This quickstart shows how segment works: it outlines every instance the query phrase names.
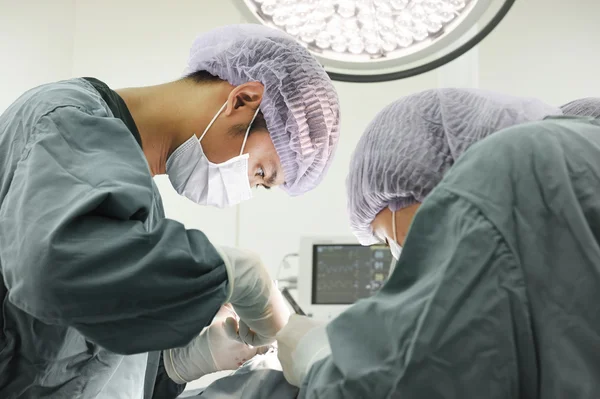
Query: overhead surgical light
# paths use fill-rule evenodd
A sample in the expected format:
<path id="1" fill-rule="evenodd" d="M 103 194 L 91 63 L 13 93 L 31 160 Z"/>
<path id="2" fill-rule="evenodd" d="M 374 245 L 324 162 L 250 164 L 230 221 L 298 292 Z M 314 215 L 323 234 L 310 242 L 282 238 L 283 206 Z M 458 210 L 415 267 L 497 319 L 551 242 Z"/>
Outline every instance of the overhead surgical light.
<path id="1" fill-rule="evenodd" d="M 515 0 L 242 0 L 242 10 L 253 19 L 263 24 L 285 31 L 304 45 L 321 61 L 332 78 L 336 80 L 358 82 L 371 82 L 401 79 L 429 71 L 455 59 L 476 45 L 496 27 L 512 6 Z M 479 31 L 475 26 L 484 26 Z M 488 18 L 488 23 L 481 23 Z"/>

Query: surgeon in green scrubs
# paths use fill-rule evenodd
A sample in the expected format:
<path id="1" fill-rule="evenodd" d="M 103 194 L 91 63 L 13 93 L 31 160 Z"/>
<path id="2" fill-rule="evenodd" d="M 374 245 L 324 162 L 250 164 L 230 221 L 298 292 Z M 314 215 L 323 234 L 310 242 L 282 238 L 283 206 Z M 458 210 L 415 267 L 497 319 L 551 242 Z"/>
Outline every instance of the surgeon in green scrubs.
<path id="1" fill-rule="evenodd" d="M 319 185 L 331 162 L 339 135 L 339 107 L 336 93 L 322 66 L 301 46 L 282 32 L 255 25 L 226 26 L 198 37 L 192 48 L 186 78 L 157 86 L 116 90 L 93 78 L 74 79 L 41 86 L 25 93 L 0 116 L 0 299 L 0 399 L 85 398 L 166 398 L 178 396 L 185 383 L 209 372 L 201 360 L 212 342 L 207 327 L 226 302 L 236 314 L 217 326 L 253 349 L 272 342 L 277 331 L 287 322 L 288 310 L 259 257 L 244 250 L 215 246 L 199 230 L 186 230 L 182 224 L 165 218 L 162 203 L 152 176 L 167 174 L 176 191 L 199 204 L 226 207 L 251 198 L 253 186 L 280 186 L 291 195 L 300 195 Z"/>
<path id="2" fill-rule="evenodd" d="M 600 120 L 588 118 L 567 118 L 550 114 L 553 110 L 539 101 L 470 90 L 440 89 L 405 98 L 385 109 L 370 126 L 353 154 L 348 181 L 349 212 L 353 228 L 360 240 L 396 240 L 399 259 L 386 285 L 375 296 L 358 302 L 327 325 L 295 314 L 277 336 L 280 357 L 286 379 L 300 388 L 299 398 L 434 398 L 547 399 L 600 397 L 600 361 L 594 348 L 600 347 L 600 314 L 597 302 L 600 282 Z M 367 222 L 388 206 L 387 220 L 398 225 L 397 210 L 419 204 L 406 234 L 378 234 L 377 226 Z"/>

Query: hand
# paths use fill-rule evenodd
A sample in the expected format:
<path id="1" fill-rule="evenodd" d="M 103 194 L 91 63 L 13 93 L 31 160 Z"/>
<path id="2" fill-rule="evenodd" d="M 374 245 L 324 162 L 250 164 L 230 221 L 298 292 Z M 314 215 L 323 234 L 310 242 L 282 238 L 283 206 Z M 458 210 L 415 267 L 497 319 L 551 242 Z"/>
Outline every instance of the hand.
<path id="1" fill-rule="evenodd" d="M 234 370 L 238 368 L 245 362 L 258 354 L 266 353 L 269 347 L 263 347 L 259 348 L 250 346 L 228 337 L 227 329 L 237 329 L 237 316 L 230 305 L 223 305 L 209 326 L 202 331 L 198 337 L 185 347 L 164 351 L 163 360 L 167 373 L 172 380 L 180 384 L 186 383 L 198 379 L 204 375 L 223 370 Z"/>
<path id="2" fill-rule="evenodd" d="M 229 301 L 240 318 L 239 327 L 234 329 L 232 324 L 227 325 L 231 337 L 237 337 L 244 342 L 253 346 L 262 346 L 273 342 L 277 333 L 287 322 L 290 313 L 283 297 L 274 284 L 267 270 L 258 256 L 250 252 L 234 248 L 216 247 L 224 261 L 228 272 L 230 292 Z"/>
<path id="3" fill-rule="evenodd" d="M 289 383 L 300 388 L 301 383 L 313 364 L 331 353 L 325 328 L 327 323 L 314 320 L 305 316 L 293 315 L 289 318 L 288 324 L 277 334 L 278 355 L 282 368 L 284 376 Z"/>

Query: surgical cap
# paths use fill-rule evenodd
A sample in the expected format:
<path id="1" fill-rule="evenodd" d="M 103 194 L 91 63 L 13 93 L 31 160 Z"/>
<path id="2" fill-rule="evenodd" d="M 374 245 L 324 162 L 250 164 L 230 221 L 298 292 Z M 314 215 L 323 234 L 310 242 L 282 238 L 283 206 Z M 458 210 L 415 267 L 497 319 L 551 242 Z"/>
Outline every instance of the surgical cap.
<path id="1" fill-rule="evenodd" d="M 261 82 L 265 88 L 260 107 L 276 151 L 280 159 L 285 176 L 284 190 L 291 195 L 300 195 L 314 188 L 321 182 L 331 163 L 339 137 L 339 104 L 337 94 L 330 79 L 324 69 L 308 51 L 291 37 L 281 31 L 260 25 L 248 24 L 221 27 L 197 37 L 190 51 L 187 73 L 204 70 L 236 86 L 251 81 Z"/>
<path id="2" fill-rule="evenodd" d="M 472 144 L 495 132 L 513 125 L 542 119 L 551 115 L 560 115 L 562 111 L 535 99 L 515 97 L 472 89 L 438 89 L 426 91 L 402 98 L 383 109 L 370 124 L 361 138 L 352 156 L 349 173 L 346 181 L 349 218 L 352 230 L 362 245 L 373 245 L 379 241 L 373 234 L 370 224 L 378 213 L 386 207 L 394 211 L 422 201 L 431 192 L 462 153 Z"/>
<path id="3" fill-rule="evenodd" d="M 560 107 L 564 115 L 571 116 L 578 116 L 587 117 L 600 118 L 600 98 L 594 98 L 590 97 L 576 100 L 566 104 Z"/>

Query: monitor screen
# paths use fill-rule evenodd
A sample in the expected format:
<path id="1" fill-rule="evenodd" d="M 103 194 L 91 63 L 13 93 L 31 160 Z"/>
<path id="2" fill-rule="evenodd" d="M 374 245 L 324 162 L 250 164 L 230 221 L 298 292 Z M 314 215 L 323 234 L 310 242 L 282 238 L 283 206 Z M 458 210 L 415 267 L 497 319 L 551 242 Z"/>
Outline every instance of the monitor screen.
<path id="1" fill-rule="evenodd" d="M 375 246 L 367 247 L 356 244 L 321 244 L 313 246 L 312 304 L 327 305 L 343 305 L 352 304 L 360 299 L 369 297 L 376 293 L 383 285 L 388 276 L 392 256 L 390 250 L 385 246 Z"/>

